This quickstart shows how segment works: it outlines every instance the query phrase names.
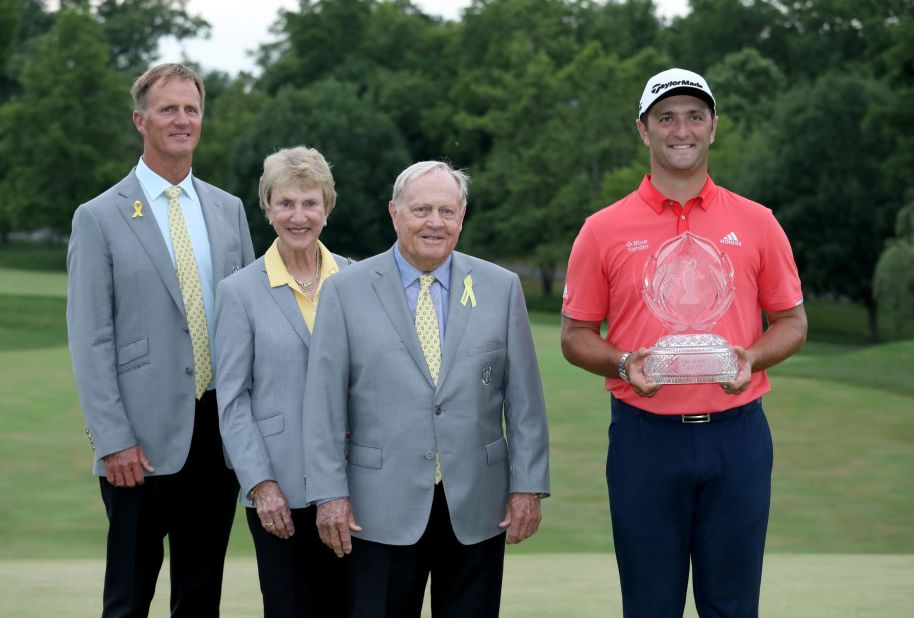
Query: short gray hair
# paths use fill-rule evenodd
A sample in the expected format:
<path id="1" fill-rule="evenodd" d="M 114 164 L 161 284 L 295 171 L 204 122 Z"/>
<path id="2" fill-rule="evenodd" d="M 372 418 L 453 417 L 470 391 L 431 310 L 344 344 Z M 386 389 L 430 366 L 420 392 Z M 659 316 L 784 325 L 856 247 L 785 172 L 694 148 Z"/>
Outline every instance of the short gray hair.
<path id="1" fill-rule="evenodd" d="M 460 196 L 460 205 L 462 210 L 466 209 L 470 176 L 463 171 L 453 168 L 449 163 L 441 161 L 421 161 L 413 164 L 400 173 L 394 184 L 392 197 L 395 207 L 399 208 L 408 184 L 422 176 L 435 172 L 447 174 L 456 182 Z"/>

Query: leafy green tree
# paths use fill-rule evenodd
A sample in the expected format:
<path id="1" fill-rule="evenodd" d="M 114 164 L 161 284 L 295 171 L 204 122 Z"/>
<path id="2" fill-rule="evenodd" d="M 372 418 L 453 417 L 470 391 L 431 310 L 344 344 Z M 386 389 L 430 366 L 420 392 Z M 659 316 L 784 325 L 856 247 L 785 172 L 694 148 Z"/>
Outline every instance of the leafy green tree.
<path id="1" fill-rule="evenodd" d="M 787 90 L 787 78 L 776 64 L 763 56 L 755 48 L 746 48 L 727 55 L 708 69 L 705 74 L 716 97 L 718 118 L 718 127 L 715 141 L 710 154 L 709 171 L 717 183 L 739 193 L 745 194 L 752 189 L 752 179 L 755 174 L 755 153 L 764 143 L 766 129 L 778 96 Z"/>
<path id="2" fill-rule="evenodd" d="M 46 11 L 41 0 L 0 0 L 0 105 L 20 91 L 18 76 L 23 66 L 33 53 L 33 43 L 38 36 L 47 32 L 53 25 L 55 17 Z"/>
<path id="3" fill-rule="evenodd" d="M 690 0 L 690 13 L 674 19 L 663 35 L 669 55 L 675 60 L 675 65 L 702 73 L 726 55 L 748 47 L 758 48 L 763 55 L 772 56 L 771 48 L 780 48 L 781 39 L 772 38 L 774 34 L 782 32 L 778 27 L 783 18 L 783 11 L 762 0 Z"/>
<path id="4" fill-rule="evenodd" d="M 792 75 L 813 78 L 829 70 L 846 70 L 851 66 L 859 70 L 866 66 L 872 67 L 890 43 L 899 21 L 914 14 L 914 2 L 910 0 L 811 0 L 803 2 L 786 2 L 782 0 L 762 0 L 778 15 L 761 50 Z"/>
<path id="5" fill-rule="evenodd" d="M 468 225 L 468 241 L 487 256 L 532 262 L 540 271 L 544 295 L 551 294 L 553 273 L 565 261 L 574 238 L 584 218 L 608 202 L 604 193 L 605 177 L 631 165 L 643 149 L 634 127 L 636 104 L 644 77 L 666 61 L 651 49 L 624 61 L 604 53 L 598 44 L 587 45 L 569 64 L 558 69 L 547 55 L 518 39 L 513 50 L 519 69 L 512 73 L 503 72 L 499 81 L 487 84 L 483 93 L 490 97 L 487 114 L 462 119 L 491 134 L 492 149 L 477 177 L 476 213 Z M 638 179 L 648 169 L 643 165 Z M 636 181 L 626 192 L 638 186 Z"/>
<path id="6" fill-rule="evenodd" d="M 599 2 L 592 0 L 571 0 L 571 6 L 575 13 L 579 39 L 582 45 L 592 42 L 600 43 L 607 53 L 615 54 L 622 58 L 630 57 L 649 47 L 657 47 L 662 30 L 660 21 L 656 12 L 656 3 L 652 0 L 631 0 Z"/>
<path id="7" fill-rule="evenodd" d="M 735 124 L 745 130 L 758 124 L 758 120 L 768 118 L 771 114 L 776 97 L 787 89 L 787 79 L 782 70 L 771 60 L 762 56 L 756 48 L 744 48 L 723 57 L 721 61 L 711 66 L 705 75 L 715 95 L 718 114 L 728 115 Z"/>
<path id="8" fill-rule="evenodd" d="M 441 145 L 452 122 L 452 114 L 440 110 L 448 107 L 442 95 L 448 91 L 456 80 L 453 43 L 458 30 L 455 24 L 443 23 L 422 13 L 407 1 L 378 2 L 367 25 L 365 39 L 362 43 L 363 62 L 372 68 L 365 71 L 365 96 L 394 121 L 403 137 L 414 160 L 438 159 L 448 153 Z"/>
<path id="9" fill-rule="evenodd" d="M 505 50 L 522 42 L 528 44 L 536 54 L 542 53 L 559 66 L 569 63 L 580 48 L 577 32 L 577 23 L 572 4 L 564 0 L 474 0 L 463 15 L 462 26 L 458 44 L 462 52 L 460 59 L 462 67 L 488 67 L 501 70 L 516 63 L 515 59 L 505 55 Z"/>
<path id="10" fill-rule="evenodd" d="M 792 2 L 781 0 L 690 0 L 690 13 L 674 19 L 663 35 L 667 43 L 666 49 L 678 65 L 701 72 L 716 63 L 724 56 L 747 47 L 754 48 L 773 61 L 792 78 L 814 78 L 829 70 L 859 69 L 873 64 L 889 44 L 899 20 L 911 15 L 914 8 L 913 0 L 811 0 Z"/>
<path id="11" fill-rule="evenodd" d="M 171 36 L 180 39 L 209 35 L 209 23 L 200 16 L 191 15 L 187 10 L 188 0 L 101 0 L 91 3 L 95 16 L 102 24 L 104 34 L 118 69 L 136 72 L 142 71 L 158 57 L 158 45 L 161 38 Z"/>
<path id="12" fill-rule="evenodd" d="M 20 78 L 22 91 L 0 108 L 0 159 L 9 165 L 0 188 L 13 223 L 20 229 L 48 228 L 61 233 L 68 232 L 72 213 L 78 203 L 98 194 L 124 174 L 124 160 L 129 151 L 124 138 L 132 132 L 128 87 L 116 74 L 99 24 L 87 13 L 64 9 L 51 30 L 36 41 L 34 55 L 22 71 Z"/>
<path id="13" fill-rule="evenodd" d="M 306 87 L 317 81 L 329 78 L 357 85 L 360 95 L 368 99 L 395 122 L 414 159 L 438 158 L 442 154 L 440 145 L 446 132 L 448 115 L 437 112 L 442 93 L 447 91 L 454 79 L 454 73 L 444 56 L 457 27 L 424 14 L 407 0 L 380 1 L 376 0 L 304 0 L 297 11 L 284 11 L 275 27 L 281 38 L 279 42 L 264 46 L 260 53 L 260 62 L 264 69 L 259 85 L 270 97 L 284 87 Z"/>
<path id="14" fill-rule="evenodd" d="M 845 72 L 825 74 L 811 84 L 794 87 L 779 99 L 763 143 L 756 149 L 751 167 L 755 170 L 750 196 L 773 208 L 791 240 L 805 289 L 810 292 L 836 295 L 863 304 L 868 312 L 870 338 L 877 337 L 877 303 L 872 290 L 873 272 L 880 249 L 891 232 L 898 196 L 891 189 L 882 164 L 888 153 L 888 146 L 877 133 L 867 130 L 867 115 L 886 101 L 889 95 L 885 84 L 865 75 Z"/>
<path id="15" fill-rule="evenodd" d="M 261 50 L 260 62 L 264 69 L 261 85 L 270 95 L 285 87 L 303 87 L 324 77 L 334 76 L 345 80 L 339 73 L 348 73 L 351 80 L 359 81 L 360 76 L 351 67 L 353 60 L 357 63 L 368 22 L 377 0 L 300 0 L 298 11 L 282 10 L 274 30 L 283 36 L 279 43 L 268 45 Z"/>
<path id="16" fill-rule="evenodd" d="M 258 209 L 257 189 L 264 157 L 281 148 L 305 144 L 318 149 L 332 166 L 338 197 L 337 205 L 322 238 L 333 251 L 356 258 L 366 257 L 389 247 L 394 237 L 387 209 L 394 180 L 411 162 L 403 140 L 392 120 L 359 95 L 355 85 L 325 79 L 305 89 L 285 88 L 262 105 L 238 140 L 232 157 L 235 182 L 229 185 L 246 203 L 257 250 L 263 252 L 275 236 Z"/>
<path id="17" fill-rule="evenodd" d="M 885 162 L 885 169 L 900 186 L 914 189 L 911 171 L 914 167 L 914 116 L 911 112 L 911 102 L 914 98 L 914 15 L 901 19 L 893 33 L 893 43 L 885 51 L 880 64 L 883 68 L 884 78 L 890 85 L 891 98 L 873 114 L 869 127 L 891 145 L 891 151 Z"/>
<path id="18" fill-rule="evenodd" d="M 187 11 L 188 0 L 60 0 L 61 10 L 75 10 L 92 14 L 103 27 L 103 32 L 118 69 L 130 72 L 142 71 L 156 59 L 159 40 L 165 36 L 172 36 L 179 40 L 191 37 L 209 35 L 209 24 L 202 17 L 190 15 Z"/>
<path id="19" fill-rule="evenodd" d="M 206 84 L 206 104 L 203 122 L 203 134 L 194 156 L 194 174 L 220 187 L 229 187 L 236 184 L 234 171 L 232 168 L 235 145 L 241 135 L 247 131 L 256 114 L 267 101 L 267 97 L 253 86 L 255 79 L 245 73 L 233 78 L 222 72 L 200 72 Z"/>
<path id="20" fill-rule="evenodd" d="M 441 123 L 446 132 L 442 148 L 449 158 L 462 164 L 480 166 L 494 145 L 492 132 L 480 118 L 496 119 L 505 115 L 499 109 L 511 105 L 510 83 L 525 72 L 533 58 L 549 64 L 551 72 L 567 64 L 579 51 L 574 13 L 571 6 L 562 0 L 474 0 L 464 13 L 462 22 L 447 54 L 456 74 L 445 101 L 438 108 L 439 118 L 452 118 L 452 124 Z M 545 86 L 540 100 L 548 102 Z"/>
<path id="21" fill-rule="evenodd" d="M 15 48 L 14 45 L 18 32 L 20 24 L 20 15 L 16 8 L 18 3 L 14 0 L 0 0 L 0 75 L 4 75 L 7 63 Z"/>
<path id="22" fill-rule="evenodd" d="M 914 199 L 909 199 L 908 204 L 898 212 L 895 228 L 895 237 L 890 241 L 880 257 L 875 269 L 874 282 L 875 296 L 891 317 L 896 332 L 901 332 L 904 326 L 914 322 L 914 261 Z"/>
<path id="23" fill-rule="evenodd" d="M 22 65 L 28 57 L 27 42 L 36 35 L 49 29 L 53 22 L 38 0 L 0 0 L 0 106 L 21 91 L 18 77 Z M 8 199 L 0 196 L 0 245 L 6 244 L 13 225 L 12 207 Z M 0 186 L 8 174 L 13 161 L 5 161 L 0 151 Z"/>

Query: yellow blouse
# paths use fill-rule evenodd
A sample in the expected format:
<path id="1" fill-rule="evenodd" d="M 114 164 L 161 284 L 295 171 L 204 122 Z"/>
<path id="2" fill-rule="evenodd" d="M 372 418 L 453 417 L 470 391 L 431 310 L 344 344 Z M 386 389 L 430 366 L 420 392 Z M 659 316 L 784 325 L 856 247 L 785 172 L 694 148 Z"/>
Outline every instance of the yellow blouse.
<path id="1" fill-rule="evenodd" d="M 278 249 L 277 238 L 264 255 L 264 262 L 270 286 L 275 288 L 285 285 L 291 288 L 309 332 L 312 332 L 321 288 L 325 279 L 338 271 L 338 267 L 332 255 L 326 247 L 318 240 L 318 246 L 321 253 L 321 271 L 318 285 L 313 299 L 309 299 L 300 289 L 284 263 Z"/>

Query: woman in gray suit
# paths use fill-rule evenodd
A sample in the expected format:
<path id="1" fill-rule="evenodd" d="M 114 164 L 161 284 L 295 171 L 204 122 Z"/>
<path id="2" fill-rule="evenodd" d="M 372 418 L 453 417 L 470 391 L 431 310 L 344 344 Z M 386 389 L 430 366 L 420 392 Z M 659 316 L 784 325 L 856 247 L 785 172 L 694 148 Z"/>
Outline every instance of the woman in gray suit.
<path id="1" fill-rule="evenodd" d="M 266 157 L 259 187 L 260 205 L 278 237 L 263 256 L 218 284 L 216 298 L 216 386 L 221 436 L 241 486 L 241 496 L 254 542 L 266 618 L 337 615 L 344 609 L 342 564 L 320 540 L 315 525 L 315 507 L 306 507 L 302 434 L 303 415 L 308 413 L 304 389 L 311 335 L 322 282 L 351 261 L 331 253 L 318 239 L 336 202 L 334 181 L 327 162 L 317 150 L 300 146 L 282 150 Z"/>

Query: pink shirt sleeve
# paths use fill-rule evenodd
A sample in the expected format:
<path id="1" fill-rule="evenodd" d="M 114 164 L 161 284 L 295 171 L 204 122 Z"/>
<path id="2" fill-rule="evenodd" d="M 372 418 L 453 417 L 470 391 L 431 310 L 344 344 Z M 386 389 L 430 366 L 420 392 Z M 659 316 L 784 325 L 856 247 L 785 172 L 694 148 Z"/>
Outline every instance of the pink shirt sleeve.
<path id="1" fill-rule="evenodd" d="M 589 322 L 601 322 L 606 318 L 609 307 L 609 281 L 605 272 L 603 255 L 598 242 L 594 235 L 589 220 L 582 227 L 573 245 L 568 263 L 563 301 L 562 314 L 572 319 Z"/>
<path id="2" fill-rule="evenodd" d="M 764 310 L 780 311 L 792 308 L 804 302 L 797 268 L 789 241 L 784 231 L 774 216 L 769 211 L 768 227 L 764 249 L 762 254 L 758 279 L 759 302 Z"/>

